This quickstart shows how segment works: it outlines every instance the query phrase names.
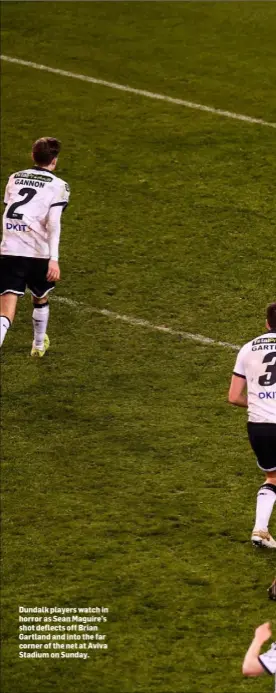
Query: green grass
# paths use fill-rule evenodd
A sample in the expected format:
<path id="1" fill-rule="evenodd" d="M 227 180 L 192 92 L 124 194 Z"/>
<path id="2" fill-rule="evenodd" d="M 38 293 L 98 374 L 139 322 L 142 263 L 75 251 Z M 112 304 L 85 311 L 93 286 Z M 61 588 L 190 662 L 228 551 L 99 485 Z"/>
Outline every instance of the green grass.
<path id="1" fill-rule="evenodd" d="M 276 568 L 272 554 L 253 553 L 249 540 L 254 518 L 256 492 L 262 479 L 246 438 L 245 413 L 227 406 L 227 390 L 236 352 L 232 350 L 198 344 L 123 323 L 53 301 L 49 329 L 52 351 L 40 362 L 28 358 L 32 338 L 30 298 L 20 301 L 14 328 L 8 334 L 2 353 L 2 588 L 2 693 L 199 693 L 232 693 L 268 691 L 269 679 L 249 680 L 242 679 L 241 663 L 256 625 L 275 616 L 265 592 Z M 71 203 L 64 216 L 61 249 L 62 281 L 55 294 L 97 307 L 239 344 L 263 331 L 265 303 L 275 298 L 275 225 L 274 162 L 275 132 L 268 128 L 232 120 L 5 63 L 2 67 L 3 105 L 3 187 L 8 173 L 27 165 L 31 141 L 46 133 L 60 137 L 64 146 L 57 172 L 72 185 Z M 273 84 L 275 17 L 274 3 L 18 3 L 2 4 L 3 53 L 204 103 L 273 121 L 276 117 Z M 19 605 L 106 606 L 110 609 L 107 652 L 97 652 L 87 661 L 20 661 L 17 656 L 17 613 Z"/>

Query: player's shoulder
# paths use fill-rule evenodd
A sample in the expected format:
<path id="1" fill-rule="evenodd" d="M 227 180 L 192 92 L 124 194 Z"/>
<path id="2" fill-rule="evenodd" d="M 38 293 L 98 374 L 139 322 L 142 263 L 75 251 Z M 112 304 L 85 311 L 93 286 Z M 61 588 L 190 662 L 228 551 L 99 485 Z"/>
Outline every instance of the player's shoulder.
<path id="1" fill-rule="evenodd" d="M 53 197 L 51 206 L 57 206 L 62 205 L 64 210 L 68 204 L 70 196 L 70 188 L 67 182 L 62 178 L 53 174 L 53 181 L 51 186 Z"/>
<path id="2" fill-rule="evenodd" d="M 68 183 L 64 179 L 53 174 L 54 176 L 54 182 L 56 186 L 66 190 L 66 192 L 70 193 L 70 187 Z"/>
<path id="3" fill-rule="evenodd" d="M 256 337 L 250 342 L 252 349 L 256 350 L 260 349 L 261 350 L 270 347 L 267 345 L 272 345 L 272 349 L 276 342 L 276 332 L 268 331 Z"/>
<path id="4" fill-rule="evenodd" d="M 276 343 L 276 333 L 265 332 L 267 333 L 259 335 L 251 340 L 245 343 L 241 348 L 239 352 L 239 357 L 246 357 L 246 356 L 250 357 L 250 354 L 257 352 L 261 352 L 265 349 L 270 348 L 266 345 Z"/>
<path id="5" fill-rule="evenodd" d="M 28 176 L 29 171 L 30 170 L 26 169 L 25 170 L 21 169 L 11 173 L 8 177 L 7 185 L 9 186 L 13 186 L 15 184 L 19 184 L 21 180 L 26 179 Z"/>
<path id="6" fill-rule="evenodd" d="M 21 170 L 13 172 L 8 175 L 8 182 L 14 181 L 15 177 L 17 177 L 22 176 L 25 171 Z"/>
<path id="7" fill-rule="evenodd" d="M 251 351 L 252 347 L 253 340 L 250 340 L 242 345 L 239 350 L 239 356 L 243 356 L 247 354 L 247 353 Z"/>
<path id="8" fill-rule="evenodd" d="M 63 179 L 57 176 L 55 176 L 55 181 L 53 185 L 55 192 L 55 200 L 56 200 L 55 204 L 62 204 L 64 208 L 66 207 L 69 201 L 70 195 L 70 188 L 67 182 Z"/>

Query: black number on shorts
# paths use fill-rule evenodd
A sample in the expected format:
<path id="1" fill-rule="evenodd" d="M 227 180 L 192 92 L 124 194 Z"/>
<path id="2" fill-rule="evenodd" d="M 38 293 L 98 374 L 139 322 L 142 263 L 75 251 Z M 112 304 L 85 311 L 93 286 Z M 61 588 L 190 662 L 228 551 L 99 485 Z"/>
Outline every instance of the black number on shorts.
<path id="1" fill-rule="evenodd" d="M 18 194 L 23 197 L 25 196 L 26 198 L 25 200 L 14 203 L 9 207 L 6 213 L 6 216 L 11 219 L 23 220 L 23 214 L 14 211 L 17 209 L 17 208 L 28 203 L 35 196 L 37 191 L 26 187 L 26 188 L 19 189 Z"/>
<path id="2" fill-rule="evenodd" d="M 259 377 L 259 381 L 258 381 L 261 386 L 270 386 L 275 384 L 276 382 L 276 351 L 266 354 L 266 355 L 263 360 L 263 363 L 270 363 L 274 358 L 274 363 L 271 363 L 273 364 L 267 366 L 265 374 Z"/>

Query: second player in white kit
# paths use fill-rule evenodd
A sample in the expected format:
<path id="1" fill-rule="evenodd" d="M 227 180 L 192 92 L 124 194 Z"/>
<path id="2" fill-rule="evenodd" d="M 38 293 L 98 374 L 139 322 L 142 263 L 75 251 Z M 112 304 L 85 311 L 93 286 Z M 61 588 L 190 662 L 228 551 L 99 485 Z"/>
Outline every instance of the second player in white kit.
<path id="1" fill-rule="evenodd" d="M 276 303 L 271 303 L 267 309 L 266 322 L 267 332 L 255 338 L 243 346 L 239 352 L 235 365 L 229 392 L 229 400 L 232 404 L 248 408 L 248 435 L 252 448 L 256 455 L 259 468 L 266 473 L 266 480 L 259 490 L 257 498 L 256 519 L 251 539 L 255 546 L 271 548 L 276 548 L 276 543 L 269 533 L 268 528 L 269 521 L 276 498 Z"/>

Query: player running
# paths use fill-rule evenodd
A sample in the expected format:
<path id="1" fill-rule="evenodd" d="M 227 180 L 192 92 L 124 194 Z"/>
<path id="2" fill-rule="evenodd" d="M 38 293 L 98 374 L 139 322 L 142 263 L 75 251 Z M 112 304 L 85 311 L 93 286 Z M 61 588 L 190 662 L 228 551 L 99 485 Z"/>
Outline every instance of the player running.
<path id="1" fill-rule="evenodd" d="M 276 497 L 276 303 L 272 303 L 267 307 L 266 322 L 267 332 L 244 345 L 239 352 L 234 369 L 229 392 L 229 402 L 240 407 L 248 407 L 248 435 L 252 448 L 256 455 L 259 468 L 266 474 L 266 480 L 259 490 L 257 497 L 256 518 L 251 540 L 254 545 L 259 547 L 276 548 L 276 542 L 269 533 L 268 526 Z M 245 390 L 247 385 L 247 395 Z"/>
<path id="2" fill-rule="evenodd" d="M 5 210 L 3 217 L 3 236 L 1 245 L 0 266 L 0 342 L 1 346 L 7 332 L 13 321 L 15 315 L 18 297 L 23 296 L 27 286 L 32 293 L 33 309 L 32 315 L 34 334 L 31 355 L 42 358 L 49 347 L 49 339 L 46 333 L 49 316 L 48 293 L 55 288 L 55 282 L 60 279 L 59 256 L 59 243 L 61 227 L 61 215 L 68 203 L 70 190 L 66 182 L 54 174 L 61 146 L 57 139 L 50 137 L 44 137 L 37 140 L 32 146 L 32 157 L 34 164 L 31 168 L 12 174 L 7 183 L 4 200 Z"/>

